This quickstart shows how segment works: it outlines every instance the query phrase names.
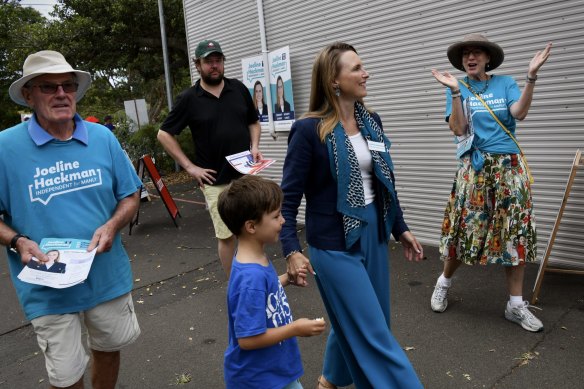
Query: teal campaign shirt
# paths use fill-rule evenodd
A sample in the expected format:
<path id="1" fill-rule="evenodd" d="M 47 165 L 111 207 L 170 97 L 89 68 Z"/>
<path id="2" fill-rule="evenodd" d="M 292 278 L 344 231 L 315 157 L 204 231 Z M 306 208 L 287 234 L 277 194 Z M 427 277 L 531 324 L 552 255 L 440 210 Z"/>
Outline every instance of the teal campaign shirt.
<path id="1" fill-rule="evenodd" d="M 481 102 L 463 85 L 459 83 L 462 97 L 463 110 L 475 135 L 473 145 L 481 151 L 499 154 L 506 154 L 519 153 L 519 149 L 513 141 L 494 119 Z M 521 93 L 517 84 L 512 77 L 492 75 L 487 89 L 480 96 L 511 133 L 515 134 L 516 122 L 510 112 L 510 107 L 519 100 Z M 450 88 L 446 88 L 447 99 L 445 117 L 447 122 L 452 112 L 452 101 Z M 485 86 L 484 82 L 470 80 L 470 86 L 480 92 Z"/>
<path id="2" fill-rule="evenodd" d="M 65 141 L 57 140 L 40 127 L 35 115 L 28 121 L 0 132 L 0 213 L 4 214 L 4 222 L 18 232 L 27 235 L 38 243 L 44 238 L 70 238 L 91 240 L 95 230 L 106 222 L 113 214 L 119 201 L 135 193 L 141 186 L 141 182 L 127 156 L 112 132 L 102 125 L 86 122 L 77 114 L 74 119 L 76 127 L 72 138 Z M 17 277 L 23 267 L 20 256 L 8 250 L 8 258 L 11 277 L 24 312 L 29 320 L 43 315 L 68 313 L 86 310 L 131 291 L 133 280 L 128 256 L 122 246 L 121 235 L 117 233 L 110 251 L 96 255 L 87 281 L 69 288 L 57 289 L 22 282 Z"/>

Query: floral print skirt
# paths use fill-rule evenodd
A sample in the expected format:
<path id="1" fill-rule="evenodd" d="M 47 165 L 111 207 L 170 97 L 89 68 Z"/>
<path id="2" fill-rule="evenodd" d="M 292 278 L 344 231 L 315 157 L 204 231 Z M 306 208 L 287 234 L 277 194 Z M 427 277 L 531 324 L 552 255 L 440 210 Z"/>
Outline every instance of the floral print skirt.
<path id="1" fill-rule="evenodd" d="M 482 152 L 485 160 L 483 169 L 479 172 L 474 171 L 469 157 L 463 158 L 460 162 L 447 206 L 445 211 L 440 242 L 441 260 L 457 259 L 468 264 L 479 263 L 483 265 L 494 263 L 510 266 L 514 266 L 535 260 L 537 255 L 535 219 L 533 215 L 530 183 L 521 157 L 517 154 L 492 154 Z"/>

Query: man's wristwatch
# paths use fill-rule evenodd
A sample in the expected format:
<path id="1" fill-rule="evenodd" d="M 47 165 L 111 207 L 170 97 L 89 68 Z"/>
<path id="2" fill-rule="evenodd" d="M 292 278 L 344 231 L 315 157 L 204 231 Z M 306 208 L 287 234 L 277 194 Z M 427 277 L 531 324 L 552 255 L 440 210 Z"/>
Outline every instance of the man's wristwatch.
<path id="1" fill-rule="evenodd" d="M 30 239 L 28 236 L 18 233 L 11 239 L 9 249 L 15 253 L 19 253 L 18 252 L 16 248 L 16 244 L 19 238 L 25 238 L 30 240 Z"/>

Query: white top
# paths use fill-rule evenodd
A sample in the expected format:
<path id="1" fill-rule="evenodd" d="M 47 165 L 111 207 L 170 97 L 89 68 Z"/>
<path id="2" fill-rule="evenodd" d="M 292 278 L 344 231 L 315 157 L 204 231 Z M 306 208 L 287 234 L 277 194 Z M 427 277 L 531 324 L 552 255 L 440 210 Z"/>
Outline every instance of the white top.
<path id="1" fill-rule="evenodd" d="M 373 202 L 375 198 L 375 194 L 373 188 L 372 161 L 372 157 L 366 141 L 362 134 L 360 133 L 349 137 L 358 160 L 362 178 L 364 191 L 365 203 L 367 205 Z"/>

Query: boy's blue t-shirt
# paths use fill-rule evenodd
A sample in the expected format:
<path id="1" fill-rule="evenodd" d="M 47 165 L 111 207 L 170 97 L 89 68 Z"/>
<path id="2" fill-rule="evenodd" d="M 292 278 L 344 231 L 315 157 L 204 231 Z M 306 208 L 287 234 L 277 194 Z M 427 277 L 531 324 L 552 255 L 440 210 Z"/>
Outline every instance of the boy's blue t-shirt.
<path id="1" fill-rule="evenodd" d="M 136 192 L 141 187 L 141 182 L 128 158 L 113 134 L 104 126 L 83 121 L 77 114 L 74 119 L 76 128 L 72 139 L 65 141 L 54 139 L 39 126 L 35 116 L 28 121 L 0 132 L 0 214 L 4 214 L 4 222 L 18 232 L 27 235 L 38 243 L 44 238 L 72 238 L 90 240 L 96 229 L 110 219 L 120 201 Z M 16 277 L 24 267 L 19 255 L 7 249 L 11 277 L 24 312 L 29 320 L 40 316 L 83 311 L 131 291 L 133 281 L 129 259 L 122 245 L 121 236 L 117 233 L 110 251 L 95 256 L 87 281 L 65 289 L 56 289 L 23 282 Z"/>
<path id="2" fill-rule="evenodd" d="M 473 145 L 481 151 L 500 154 L 520 153 L 514 142 L 495 120 L 481 102 L 463 85 L 459 83 L 463 110 L 475 135 Z M 489 81 L 488 89 L 480 96 L 511 133 L 515 135 L 516 123 L 509 110 L 512 104 L 518 101 L 521 95 L 518 85 L 512 77 L 492 75 Z M 450 88 L 446 88 L 447 101 L 445 116 L 447 122 L 452 112 L 452 101 Z M 476 91 L 481 91 L 486 83 L 470 80 L 470 86 Z"/>
<path id="3" fill-rule="evenodd" d="M 227 297 L 229 332 L 229 341 L 224 360 L 224 371 L 226 387 L 236 389 L 268 388 L 281 389 L 304 374 L 298 345 L 295 337 L 283 341 L 276 345 L 254 350 L 244 350 L 239 347 L 238 339 L 263 334 L 270 328 L 275 328 L 292 323 L 293 319 L 286 295 L 272 264 L 265 267 L 259 264 L 242 264 L 234 256 L 229 283 Z"/>

